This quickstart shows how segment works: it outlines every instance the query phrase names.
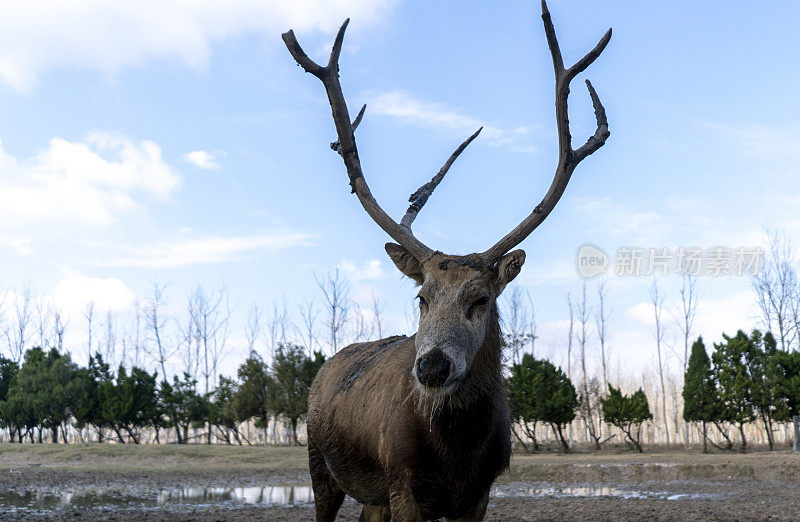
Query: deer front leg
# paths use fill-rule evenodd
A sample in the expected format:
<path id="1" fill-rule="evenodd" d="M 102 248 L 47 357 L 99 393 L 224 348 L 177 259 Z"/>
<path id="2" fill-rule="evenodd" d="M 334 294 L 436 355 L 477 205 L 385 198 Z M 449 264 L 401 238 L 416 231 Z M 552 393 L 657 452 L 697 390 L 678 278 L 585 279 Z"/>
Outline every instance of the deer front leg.
<path id="1" fill-rule="evenodd" d="M 469 514 L 467 514 L 463 517 L 456 519 L 447 519 L 448 521 L 457 522 L 479 522 L 483 520 L 487 511 L 489 496 L 489 489 L 484 494 L 482 498 Z"/>
<path id="2" fill-rule="evenodd" d="M 408 477 L 398 477 L 391 482 L 389 494 L 390 494 L 390 509 L 391 517 L 394 522 L 423 522 L 419 507 L 413 495 Z"/>

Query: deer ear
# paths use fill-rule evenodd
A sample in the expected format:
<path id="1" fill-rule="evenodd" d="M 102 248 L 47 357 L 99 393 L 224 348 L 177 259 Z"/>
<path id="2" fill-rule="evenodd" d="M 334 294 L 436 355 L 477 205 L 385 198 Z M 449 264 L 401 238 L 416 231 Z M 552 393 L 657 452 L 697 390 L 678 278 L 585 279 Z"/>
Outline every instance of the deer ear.
<path id="1" fill-rule="evenodd" d="M 499 262 L 497 267 L 498 275 L 497 283 L 498 285 L 498 295 L 502 292 L 506 285 L 512 281 L 520 272 L 526 257 L 524 250 L 518 249 L 506 254 Z"/>
<path id="2" fill-rule="evenodd" d="M 422 267 L 419 261 L 403 247 L 394 243 L 386 243 L 385 250 L 399 270 L 405 275 L 414 280 L 417 284 L 421 285 L 424 279 L 422 271 Z"/>

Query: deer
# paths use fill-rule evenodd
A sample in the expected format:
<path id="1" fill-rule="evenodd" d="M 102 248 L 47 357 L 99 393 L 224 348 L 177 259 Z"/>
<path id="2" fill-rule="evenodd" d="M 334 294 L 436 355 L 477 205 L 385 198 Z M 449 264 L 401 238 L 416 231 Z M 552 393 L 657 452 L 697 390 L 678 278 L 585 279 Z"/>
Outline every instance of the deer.
<path id="1" fill-rule="evenodd" d="M 545 196 L 516 227 L 484 252 L 461 255 L 449 255 L 426 246 L 412 233 L 412 223 L 460 154 L 480 134 L 480 128 L 453 152 L 439 172 L 410 196 L 408 210 L 397 223 L 377 203 L 364 179 L 354 133 L 366 110 L 365 104 L 352 123 L 340 83 L 338 63 L 349 18 L 344 21 L 335 38 L 327 65 L 321 66 L 306 55 L 291 29 L 281 37 L 299 67 L 321 80 L 328 97 L 338 139 L 330 145 L 344 161 L 351 189 L 368 215 L 395 241 L 384 246 L 395 267 L 418 285 L 419 317 L 417 333 L 409 337 L 399 336 L 347 346 L 326 361 L 314 379 L 309 395 L 307 426 L 309 464 L 317 522 L 334 521 L 346 494 L 362 505 L 360 521 L 484 520 L 492 484 L 509 465 L 511 450 L 510 421 L 503 375 L 503 346 L 497 300 L 507 285 L 519 274 L 526 258 L 523 249 L 513 250 L 547 218 L 562 196 L 577 165 L 604 145 L 610 134 L 605 110 L 592 84 L 586 80 L 596 119 L 596 132 L 578 149 L 572 147 L 567 105 L 570 82 L 596 60 L 611 39 L 610 28 L 592 50 L 570 67 L 565 67 L 547 4 L 542 0 L 542 19 L 555 73 L 555 102 L 558 143 L 558 162 L 552 182 Z"/>

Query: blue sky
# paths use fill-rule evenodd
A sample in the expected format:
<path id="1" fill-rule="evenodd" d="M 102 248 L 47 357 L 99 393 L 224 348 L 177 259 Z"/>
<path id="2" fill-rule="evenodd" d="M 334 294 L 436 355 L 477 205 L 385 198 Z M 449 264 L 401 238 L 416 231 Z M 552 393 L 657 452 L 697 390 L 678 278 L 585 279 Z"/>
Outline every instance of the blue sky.
<path id="1" fill-rule="evenodd" d="M 69 314 L 73 343 L 81 343 L 84 328 L 79 312 L 88 299 L 125 316 L 136 297 L 145 298 L 153 281 L 167 282 L 172 316 L 179 318 L 187 292 L 196 284 L 227 287 L 233 308 L 230 365 L 242 358 L 242 328 L 251 302 L 266 309 L 285 296 L 290 308 L 318 294 L 314 277 L 339 267 L 350 279 L 352 296 L 366 308 L 373 292 L 385 303 L 385 331 L 407 331 L 412 284 L 400 277 L 382 249 L 387 239 L 351 196 L 341 159 L 327 146 L 335 135 L 322 85 L 294 64 L 279 36 L 291 27 L 308 53 L 323 62 L 335 30 L 346 16 L 352 18 L 340 62 L 342 82 L 352 114 L 365 102 L 369 108 L 356 136 L 367 180 L 383 207 L 399 220 L 409 195 L 437 171 L 452 150 L 481 124 L 486 129 L 457 162 L 414 224 L 417 235 L 429 246 L 454 254 L 485 249 L 525 217 L 549 186 L 556 158 L 552 67 L 536 2 L 458 2 L 234 0 L 227 2 L 141 2 L 119 5 L 85 0 L 69 7 L 57 1 L 5 4 L 0 9 L 0 282 L 8 290 L 7 301 L 26 284 Z M 605 53 L 574 83 L 570 100 L 572 133 L 577 144 L 594 131 L 593 112 L 581 80 L 590 77 L 605 105 L 612 134 L 606 146 L 579 166 L 563 199 L 546 223 L 522 244 L 529 257 L 517 284 L 533 293 L 540 333 L 538 349 L 563 365 L 566 340 L 566 292 L 578 293 L 582 282 L 575 270 L 575 252 L 588 241 L 612 253 L 621 247 L 752 247 L 764 244 L 764 226 L 800 233 L 798 159 L 800 42 L 796 30 L 800 3 L 775 1 L 764 7 L 732 2 L 601 2 L 552 0 L 549 4 L 566 62 L 576 61 L 612 26 L 615 33 Z M 629 369 L 651 364 L 655 352 L 648 300 L 649 278 L 609 278 L 611 308 L 610 343 L 616 365 Z M 696 333 L 710 338 L 758 323 L 749 277 L 702 278 Z M 678 275 L 663 278 L 668 310 L 676 305 Z M 672 324 L 669 343 L 680 344 Z"/>

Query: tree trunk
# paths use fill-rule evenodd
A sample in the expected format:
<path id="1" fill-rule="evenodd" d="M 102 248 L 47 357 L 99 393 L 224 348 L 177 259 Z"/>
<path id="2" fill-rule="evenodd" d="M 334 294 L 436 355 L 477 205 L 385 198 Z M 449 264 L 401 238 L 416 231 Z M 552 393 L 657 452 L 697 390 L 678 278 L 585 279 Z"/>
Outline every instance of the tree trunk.
<path id="1" fill-rule="evenodd" d="M 708 441 L 707 428 L 707 424 L 704 420 L 702 423 L 703 441 L 703 453 L 708 453 Z"/>
<path id="2" fill-rule="evenodd" d="M 762 412 L 762 420 L 764 424 L 767 437 L 768 441 L 769 450 L 772 451 L 774 450 L 774 436 L 772 428 L 772 421 L 770 417 Z"/>
<path id="3" fill-rule="evenodd" d="M 553 430 L 556 434 L 561 443 L 564 453 L 569 453 L 570 449 L 569 445 L 563 434 L 563 431 L 560 425 L 556 424 L 555 425 L 551 424 Z"/>
<path id="4" fill-rule="evenodd" d="M 794 438 L 793 449 L 795 453 L 800 453 L 800 415 L 793 415 L 794 433 Z"/>
<path id="5" fill-rule="evenodd" d="M 744 423 L 740 423 L 739 426 L 740 435 L 741 439 L 741 445 L 740 450 L 743 454 L 747 452 L 747 442 L 744 431 Z"/>
<path id="6" fill-rule="evenodd" d="M 725 430 L 722 429 L 718 422 L 714 421 L 714 425 L 715 425 L 722 436 L 723 436 L 727 443 L 725 448 L 720 448 L 722 447 L 716 446 L 720 449 L 724 449 L 731 450 L 733 447 L 733 443 L 731 439 Z"/>
<path id="7" fill-rule="evenodd" d="M 531 452 L 528 446 L 522 439 L 517 432 L 516 428 L 512 425 L 511 430 L 513 434 L 516 438 L 518 442 L 522 445 L 525 452 L 526 453 L 531 453 Z"/>
<path id="8" fill-rule="evenodd" d="M 292 436 L 292 445 L 294 446 L 298 446 L 299 444 L 297 436 L 297 422 L 298 424 L 297 418 L 293 418 L 292 420 L 291 418 Z"/>

